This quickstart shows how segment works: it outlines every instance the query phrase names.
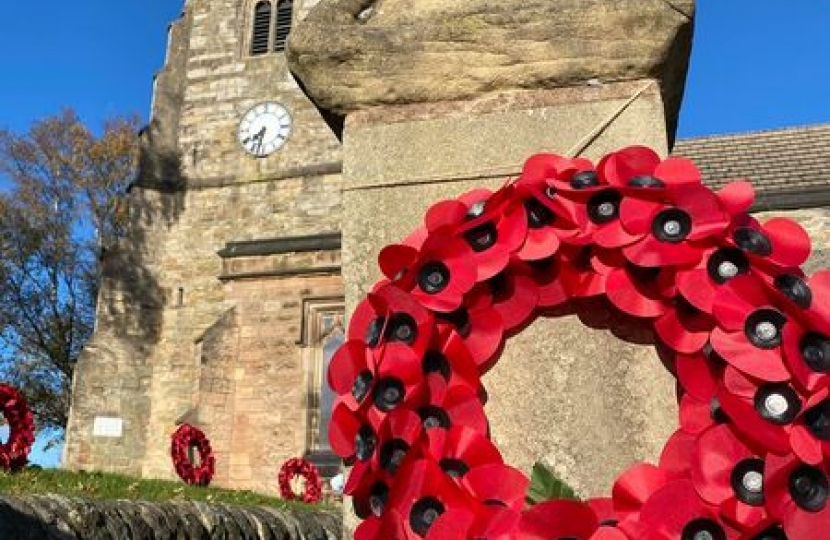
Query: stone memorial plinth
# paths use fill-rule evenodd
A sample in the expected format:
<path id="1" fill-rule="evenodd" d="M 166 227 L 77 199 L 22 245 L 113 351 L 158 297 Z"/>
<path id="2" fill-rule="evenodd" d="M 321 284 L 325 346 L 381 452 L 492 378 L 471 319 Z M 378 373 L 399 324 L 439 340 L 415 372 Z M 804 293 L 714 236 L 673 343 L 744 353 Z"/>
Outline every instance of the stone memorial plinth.
<path id="1" fill-rule="evenodd" d="M 688 62 L 693 1 L 510 0 L 499 2 L 464 0 L 429 0 L 415 3 L 398 0 L 323 0 L 291 36 L 288 59 L 309 96 L 326 112 L 343 116 L 344 172 L 343 268 L 348 309 L 352 309 L 380 277 L 376 257 L 382 246 L 399 241 L 419 225 L 428 206 L 476 187 L 495 188 L 518 174 L 525 159 L 538 151 L 596 157 L 629 144 L 648 145 L 665 155 L 672 137 Z M 613 320 L 606 306 L 599 304 L 556 318 L 541 318 L 509 341 L 501 361 L 484 379 L 490 397 L 487 407 L 493 438 L 509 462 L 529 473 L 533 461 L 544 460 L 583 496 L 607 493 L 616 474 L 636 460 L 656 460 L 665 440 L 676 427 L 675 385 L 644 336 L 630 330 L 625 321 Z"/>

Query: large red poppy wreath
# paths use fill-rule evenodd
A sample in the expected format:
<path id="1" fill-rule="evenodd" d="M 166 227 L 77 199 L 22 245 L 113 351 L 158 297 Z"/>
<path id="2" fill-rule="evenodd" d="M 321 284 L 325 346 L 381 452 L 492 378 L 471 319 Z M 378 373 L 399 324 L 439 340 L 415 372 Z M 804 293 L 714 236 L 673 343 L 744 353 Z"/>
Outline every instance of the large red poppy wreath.
<path id="1" fill-rule="evenodd" d="M 596 166 L 587 160 L 540 154 L 528 159 L 519 178 L 494 192 L 481 189 L 432 205 L 422 226 L 402 243 L 385 247 L 379 256 L 385 277 L 357 307 L 350 323 L 347 341 L 332 360 L 327 379 L 337 393 L 330 433 L 332 448 L 353 466 L 346 489 L 363 521 L 354 534 L 357 539 L 702 540 L 807 540 L 830 537 L 830 270 L 807 277 L 799 268 L 811 251 L 809 237 L 796 222 L 777 218 L 761 223 L 747 213 L 755 196 L 749 182 L 734 182 L 715 193 L 703 185 L 695 164 L 684 158 L 661 159 L 650 149 L 632 146 L 604 157 Z M 481 376 L 494 364 L 503 341 L 540 313 L 574 299 L 601 297 L 651 329 L 681 385 L 679 430 L 667 441 L 658 465 L 639 464 L 620 475 L 609 499 L 547 501 L 525 509 L 526 475 L 505 463 L 489 437 Z"/>

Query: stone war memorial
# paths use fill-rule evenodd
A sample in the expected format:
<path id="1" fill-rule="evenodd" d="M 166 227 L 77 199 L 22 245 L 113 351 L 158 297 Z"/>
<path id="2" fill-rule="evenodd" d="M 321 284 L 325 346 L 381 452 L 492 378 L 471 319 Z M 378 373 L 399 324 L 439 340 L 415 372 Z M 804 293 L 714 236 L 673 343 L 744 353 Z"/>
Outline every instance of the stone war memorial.
<path id="1" fill-rule="evenodd" d="M 131 225 L 121 244 L 105 254 L 95 332 L 77 365 L 63 464 L 69 469 L 106 471 L 277 494 L 287 481 L 286 463 L 328 481 L 345 472 L 344 535 L 362 540 L 551 540 L 807 540 L 830 525 L 830 271 L 829 126 L 675 141 L 675 133 L 692 43 L 694 0 L 422 0 L 187 0 L 169 30 L 166 63 L 154 80 L 151 121 L 142 134 L 141 170 L 125 202 Z M 527 503 L 531 469 L 539 461 L 580 497 Z M 289 537 L 331 538 L 330 513 L 323 529 L 304 522 Z M 233 519 L 263 520 L 245 512 Z"/>

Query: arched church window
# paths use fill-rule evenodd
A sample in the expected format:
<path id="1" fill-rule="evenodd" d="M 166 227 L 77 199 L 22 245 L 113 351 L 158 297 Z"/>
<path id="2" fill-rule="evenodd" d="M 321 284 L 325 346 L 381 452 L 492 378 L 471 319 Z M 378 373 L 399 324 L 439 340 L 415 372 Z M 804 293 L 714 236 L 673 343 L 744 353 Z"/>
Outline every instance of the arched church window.
<path id="1" fill-rule="evenodd" d="M 303 319 L 300 341 L 308 370 L 307 405 L 306 458 L 316 465 L 324 478 L 329 478 L 338 472 L 340 467 L 340 459 L 332 452 L 329 441 L 328 432 L 335 395 L 327 383 L 327 374 L 329 365 L 336 351 L 347 340 L 343 321 L 344 309 L 342 297 L 327 298 L 307 298 L 303 300 Z"/>
<path id="2" fill-rule="evenodd" d="M 271 1 L 261 1 L 256 4 L 254 11 L 251 44 L 251 55 L 258 55 L 267 53 L 269 50 L 272 10 Z"/>
<path id="3" fill-rule="evenodd" d="M 283 51 L 285 48 L 286 41 L 290 32 L 292 22 L 293 0 L 282 0 L 277 4 L 276 27 L 276 31 L 274 43 L 274 51 Z"/>
<path id="4" fill-rule="evenodd" d="M 335 397 L 333 390 L 329 387 L 325 376 L 328 372 L 329 365 L 334 354 L 340 346 L 345 340 L 345 335 L 340 320 L 340 316 L 338 313 L 329 332 L 324 338 L 322 342 L 322 360 L 321 373 L 323 376 L 320 382 L 321 383 L 319 404 L 319 424 L 317 436 L 317 449 L 331 452 L 328 435 L 329 425 Z"/>

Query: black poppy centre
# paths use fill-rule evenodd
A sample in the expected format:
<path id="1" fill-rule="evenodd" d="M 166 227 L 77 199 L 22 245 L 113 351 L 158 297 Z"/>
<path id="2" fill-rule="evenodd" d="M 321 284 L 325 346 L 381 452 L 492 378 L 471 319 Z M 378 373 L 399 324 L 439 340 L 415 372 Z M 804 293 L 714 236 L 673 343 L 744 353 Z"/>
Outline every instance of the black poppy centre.
<path id="1" fill-rule="evenodd" d="M 423 537 L 427 534 L 428 530 L 439 516 L 444 513 L 445 509 L 444 505 L 437 499 L 433 497 L 426 497 L 417 501 L 411 508 L 409 519 L 410 526 L 415 533 Z"/>
<path id="2" fill-rule="evenodd" d="M 380 316 L 374 319 L 368 326 L 364 340 L 368 347 L 373 348 L 379 344 L 382 337 L 390 341 L 399 341 L 411 346 L 415 341 L 417 337 L 417 324 L 413 317 L 407 313 L 399 312 L 401 313 L 393 313 L 388 319 L 388 325 L 386 317 Z"/>
<path id="3" fill-rule="evenodd" d="M 373 454 L 377 444 L 377 437 L 372 428 L 367 425 L 363 425 L 358 431 L 355 437 L 355 457 L 361 461 L 367 461 Z"/>
<path id="4" fill-rule="evenodd" d="M 755 311 L 748 316 L 745 322 L 745 326 L 744 331 L 747 338 L 755 347 L 763 349 L 771 349 L 780 346 L 782 341 L 782 329 L 787 320 L 785 316 L 776 309 L 768 308 L 763 308 Z"/>
<path id="5" fill-rule="evenodd" d="M 434 373 L 439 373 L 445 381 L 449 381 L 452 372 L 450 364 L 446 357 L 442 353 L 432 350 L 426 352 L 423 359 L 422 366 L 424 374 L 428 375 Z"/>
<path id="6" fill-rule="evenodd" d="M 730 480 L 732 488 L 737 498 L 741 501 L 752 506 L 762 506 L 764 502 L 763 483 L 763 478 L 764 464 L 763 460 L 756 458 L 749 458 L 741 461 L 736 465 L 732 472 Z"/>
<path id="7" fill-rule="evenodd" d="M 351 393 L 354 398 L 358 403 L 363 401 L 371 388 L 374 378 L 372 372 L 367 369 L 360 372 L 357 376 L 352 386 Z"/>
<path id="8" fill-rule="evenodd" d="M 439 261 L 434 261 L 424 265 L 419 272 L 418 281 L 419 287 L 428 294 L 438 294 L 446 288 L 450 280 L 450 271 L 444 263 Z"/>
<path id="9" fill-rule="evenodd" d="M 742 251 L 734 248 L 718 248 L 709 258 L 707 262 L 707 274 L 716 283 L 721 284 L 741 274 L 746 274 L 749 270 L 749 261 Z"/>
<path id="10" fill-rule="evenodd" d="M 654 237 L 663 242 L 670 243 L 679 243 L 686 239 L 692 230 L 692 220 L 688 213 L 678 208 L 668 208 L 658 213 L 655 217 L 652 223 L 652 233 Z"/>
<path id="11" fill-rule="evenodd" d="M 437 428 L 441 428 L 448 429 L 450 426 L 450 420 L 446 411 L 439 407 L 433 406 L 427 406 L 419 409 L 418 414 L 422 421 L 424 428 L 428 429 Z"/>
<path id="12" fill-rule="evenodd" d="M 790 474 L 789 481 L 789 488 L 790 494 L 794 502 L 801 508 L 809 512 L 818 512 L 822 510 L 826 507 L 830 488 L 827 477 L 820 469 L 806 465 L 802 465 L 797 468 Z"/>
<path id="13" fill-rule="evenodd" d="M 802 405 L 795 391 L 787 385 L 783 384 L 772 383 L 761 386 L 756 393 L 754 401 L 755 408 L 759 415 L 766 420 L 774 424 L 781 425 L 785 425 L 790 423 L 798 416 Z"/>
<path id="14" fill-rule="evenodd" d="M 579 172 L 573 175 L 570 180 L 570 184 L 572 188 L 578 190 L 590 188 L 599 185 L 599 181 L 597 173 L 591 170 L 592 171 L 585 171 Z"/>
<path id="15" fill-rule="evenodd" d="M 374 483 L 370 490 L 369 497 L 369 504 L 371 512 L 376 516 L 380 517 L 382 513 L 389 496 L 389 487 L 383 482 L 379 481 Z"/>
<path id="16" fill-rule="evenodd" d="M 556 217 L 553 211 L 537 199 L 533 198 L 530 198 L 524 201 L 523 205 L 526 211 L 528 227 L 532 229 L 540 229 L 554 222 Z"/>
<path id="17" fill-rule="evenodd" d="M 403 383 L 398 379 L 394 377 L 386 377 L 379 380 L 375 388 L 373 399 L 375 406 L 380 410 L 384 412 L 388 412 L 395 408 L 405 397 L 405 391 Z"/>
<path id="18" fill-rule="evenodd" d="M 381 468 L 388 471 L 393 474 L 397 471 L 406 456 L 409 446 L 404 440 L 395 438 L 384 443 L 380 450 L 380 464 Z"/>
<path id="19" fill-rule="evenodd" d="M 786 535 L 782 529 L 777 524 L 763 531 L 757 535 L 752 537 L 751 540 L 788 540 Z"/>
<path id="20" fill-rule="evenodd" d="M 797 305 L 803 309 L 808 309 L 812 303 L 813 294 L 810 288 L 804 280 L 798 276 L 790 274 L 783 274 L 775 278 L 774 285 L 777 290 L 783 294 Z"/>
<path id="21" fill-rule="evenodd" d="M 628 180 L 628 184 L 630 187 L 643 188 L 665 188 L 665 183 L 658 178 L 651 175 L 639 175 L 633 177 Z"/>
<path id="22" fill-rule="evenodd" d="M 462 478 L 470 469 L 468 465 L 460 459 L 452 458 L 445 458 L 440 460 L 439 464 L 440 468 L 450 476 L 454 478 Z"/>
<path id="23" fill-rule="evenodd" d="M 717 424 L 723 424 L 729 422 L 729 419 L 720 402 L 716 397 L 712 397 L 709 404 L 709 410 L 711 419 Z"/>
<path id="24" fill-rule="evenodd" d="M 830 372 L 830 339 L 823 335 L 815 332 L 809 332 L 802 337 L 800 344 L 801 354 L 806 364 L 813 372 L 820 373 L 826 373 Z"/>
<path id="25" fill-rule="evenodd" d="M 621 194 L 616 190 L 610 189 L 601 191 L 591 196 L 587 204 L 587 210 L 589 218 L 593 223 L 599 225 L 611 222 L 619 218 L 619 208 L 622 198 Z"/>
<path id="26" fill-rule="evenodd" d="M 684 528 L 681 535 L 681 540 L 726 540 L 726 536 L 722 527 L 717 523 L 709 519 L 701 518 L 689 522 Z"/>
<path id="27" fill-rule="evenodd" d="M 768 237 L 762 232 L 756 229 L 748 227 L 737 227 L 733 233 L 733 240 L 740 249 L 753 254 L 766 257 L 772 254 L 772 245 Z"/>
<path id="28" fill-rule="evenodd" d="M 830 400 L 825 400 L 805 412 L 804 418 L 805 424 L 809 430 L 817 439 L 830 442 Z"/>

